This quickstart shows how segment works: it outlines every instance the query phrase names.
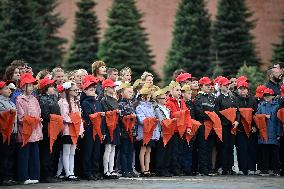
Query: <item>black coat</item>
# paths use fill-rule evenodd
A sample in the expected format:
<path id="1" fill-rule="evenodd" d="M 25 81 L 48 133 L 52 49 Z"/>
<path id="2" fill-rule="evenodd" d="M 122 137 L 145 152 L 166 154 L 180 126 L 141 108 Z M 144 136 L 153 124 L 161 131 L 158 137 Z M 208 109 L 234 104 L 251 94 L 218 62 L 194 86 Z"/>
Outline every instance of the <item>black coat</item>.
<path id="1" fill-rule="evenodd" d="M 92 130 L 93 126 L 89 117 L 90 114 L 93 114 L 97 112 L 103 112 L 102 106 L 100 101 L 96 100 L 95 97 L 87 96 L 83 91 L 80 98 L 80 102 L 82 113 L 82 119 L 84 120 L 84 124 L 85 132 L 92 132 Z M 104 133 L 103 128 L 101 125 L 102 133 Z M 104 119 L 103 120 L 104 122 Z"/>
<path id="2" fill-rule="evenodd" d="M 232 125 L 229 120 L 228 120 L 221 114 L 218 112 L 224 110 L 228 108 L 237 108 L 236 99 L 236 97 L 232 95 L 227 95 L 227 96 L 221 93 L 216 99 L 215 105 L 216 105 L 215 107 L 218 114 L 218 116 L 219 116 L 223 126 L 228 126 Z M 236 115 L 237 117 L 236 121 L 237 120 L 240 120 L 240 113 L 238 110 Z"/>
<path id="3" fill-rule="evenodd" d="M 115 110 L 117 110 L 119 109 L 119 105 L 117 99 L 114 98 L 109 96 L 106 96 L 101 99 L 102 107 L 104 112 Z M 106 122 L 102 122 L 104 123 L 103 126 L 105 133 L 104 133 L 106 136 L 105 140 L 106 144 L 111 144 L 118 145 L 120 142 L 120 130 L 119 125 L 118 123 L 113 135 L 114 137 L 113 141 L 111 141 L 111 140 L 108 128 L 107 127 Z"/>
<path id="4" fill-rule="evenodd" d="M 39 96 L 39 102 L 41 110 L 41 118 L 43 119 L 42 123 L 43 127 L 42 132 L 43 130 L 43 135 L 44 137 L 48 137 L 48 125 L 50 121 L 50 114 L 52 114 L 61 115 L 60 110 L 60 108 L 58 104 L 58 99 L 55 95 L 51 95 L 43 94 Z"/>
<path id="5" fill-rule="evenodd" d="M 255 98 L 251 96 L 246 97 L 242 97 L 238 95 L 236 95 L 236 104 L 237 108 L 252 108 L 253 110 L 253 116 L 257 110 L 257 102 Z M 238 129 L 238 130 L 243 132 L 244 130 L 244 128 L 241 122 L 241 119 L 239 115 L 239 119 L 237 121 L 239 122 Z M 252 126 L 256 126 L 255 125 L 253 121 Z"/>
<path id="6" fill-rule="evenodd" d="M 194 104 L 195 118 L 202 123 L 206 120 L 208 120 L 210 119 L 208 115 L 204 112 L 207 111 L 212 111 L 210 112 L 216 111 L 215 105 L 215 101 L 216 99 L 213 95 L 209 94 L 205 94 L 201 93 L 196 96 L 196 98 Z"/>

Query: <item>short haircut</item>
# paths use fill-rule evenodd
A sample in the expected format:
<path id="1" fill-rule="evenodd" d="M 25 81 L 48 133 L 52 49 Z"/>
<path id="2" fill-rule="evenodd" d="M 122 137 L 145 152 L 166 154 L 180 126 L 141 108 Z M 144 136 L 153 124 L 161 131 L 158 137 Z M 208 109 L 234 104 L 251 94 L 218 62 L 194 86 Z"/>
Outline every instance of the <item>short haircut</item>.
<path id="1" fill-rule="evenodd" d="M 146 71 L 142 74 L 141 79 L 143 81 L 145 81 L 148 76 L 152 76 L 150 77 L 154 78 L 153 74 L 152 74 L 149 72 Z"/>
<path id="2" fill-rule="evenodd" d="M 119 71 L 115 68 L 109 68 L 107 71 L 108 76 L 109 75 L 114 72 L 118 72 Z"/>
<path id="3" fill-rule="evenodd" d="M 183 69 L 178 69 L 174 71 L 172 80 L 176 80 L 176 77 L 182 73 L 186 73 L 187 72 Z"/>
<path id="4" fill-rule="evenodd" d="M 132 72 L 131 68 L 127 67 L 125 67 L 121 70 L 120 71 L 119 75 L 120 73 L 120 77 L 123 77 L 127 72 L 131 72 L 129 73 L 132 74 Z"/>

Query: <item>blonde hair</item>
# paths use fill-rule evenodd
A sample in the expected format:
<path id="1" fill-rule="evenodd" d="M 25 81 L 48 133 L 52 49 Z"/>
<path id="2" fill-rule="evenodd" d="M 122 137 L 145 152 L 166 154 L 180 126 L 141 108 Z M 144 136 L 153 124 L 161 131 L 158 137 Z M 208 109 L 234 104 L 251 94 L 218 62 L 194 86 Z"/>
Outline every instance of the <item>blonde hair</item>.
<path id="1" fill-rule="evenodd" d="M 53 69 L 51 73 L 53 79 L 55 75 L 55 73 L 59 72 L 63 72 L 64 74 L 64 70 L 60 67 L 57 67 Z"/>
<path id="2" fill-rule="evenodd" d="M 120 77 L 123 77 L 128 71 L 131 75 L 132 73 L 132 72 L 131 68 L 127 67 L 124 67 L 121 71 L 120 69 L 119 75 L 120 73 Z"/>
<path id="3" fill-rule="evenodd" d="M 42 70 L 39 72 L 38 73 L 36 77 L 36 78 L 38 81 L 43 79 L 48 75 L 51 73 L 46 69 L 45 69 L 43 70 Z"/>
<path id="4" fill-rule="evenodd" d="M 152 76 L 150 77 L 154 78 L 153 74 L 152 74 L 149 72 L 146 71 L 142 74 L 141 79 L 143 81 L 145 81 L 148 76 Z"/>
<path id="5" fill-rule="evenodd" d="M 106 66 L 105 62 L 101 61 L 95 61 L 92 65 L 92 74 L 95 76 L 97 76 L 97 73 L 100 67 L 105 66 Z"/>

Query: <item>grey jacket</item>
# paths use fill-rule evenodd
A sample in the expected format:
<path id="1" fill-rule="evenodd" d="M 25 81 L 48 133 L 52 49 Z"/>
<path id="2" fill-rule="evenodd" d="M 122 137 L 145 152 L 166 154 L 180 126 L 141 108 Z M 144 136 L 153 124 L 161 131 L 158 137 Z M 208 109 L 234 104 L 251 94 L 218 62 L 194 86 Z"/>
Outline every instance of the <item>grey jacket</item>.
<path id="1" fill-rule="evenodd" d="M 159 121 L 157 128 L 158 127 L 160 132 L 161 138 L 162 136 L 162 129 L 161 122 L 165 119 L 170 119 L 170 117 L 167 118 L 165 114 L 161 109 L 158 104 L 157 106 L 156 104 L 155 108 L 154 108 L 157 119 L 159 119 L 160 123 Z M 163 107 L 168 111 L 169 116 L 170 115 L 170 111 L 167 107 Z"/>
<path id="2" fill-rule="evenodd" d="M 10 109 L 16 109 L 16 105 L 10 100 L 10 98 L 5 97 L 1 95 L 0 96 L 0 112 L 6 111 Z M 13 134 L 14 132 L 14 134 L 18 132 L 17 123 L 17 115 L 16 117 L 14 127 L 12 131 Z"/>

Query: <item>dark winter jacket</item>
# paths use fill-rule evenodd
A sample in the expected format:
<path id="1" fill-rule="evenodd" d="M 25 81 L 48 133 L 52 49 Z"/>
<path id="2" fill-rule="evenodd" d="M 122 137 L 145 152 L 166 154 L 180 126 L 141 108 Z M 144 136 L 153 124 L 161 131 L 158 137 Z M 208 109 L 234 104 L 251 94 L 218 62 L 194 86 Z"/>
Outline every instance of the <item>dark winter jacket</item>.
<path id="1" fill-rule="evenodd" d="M 39 103 L 41 110 L 41 118 L 43 119 L 42 123 L 43 127 L 42 132 L 43 130 L 43 135 L 44 137 L 48 137 L 48 125 L 50 121 L 50 114 L 52 114 L 61 115 L 60 110 L 60 108 L 58 104 L 58 99 L 55 95 L 51 95 L 43 94 L 39 96 Z"/>
<path id="2" fill-rule="evenodd" d="M 204 112 L 207 111 L 212 111 L 210 112 L 216 111 L 215 106 L 215 100 L 216 100 L 214 96 L 210 94 L 202 93 L 200 93 L 196 96 L 194 105 L 195 115 L 196 120 L 200 121 L 202 124 L 205 120 L 209 120 L 210 119 L 208 115 Z"/>

